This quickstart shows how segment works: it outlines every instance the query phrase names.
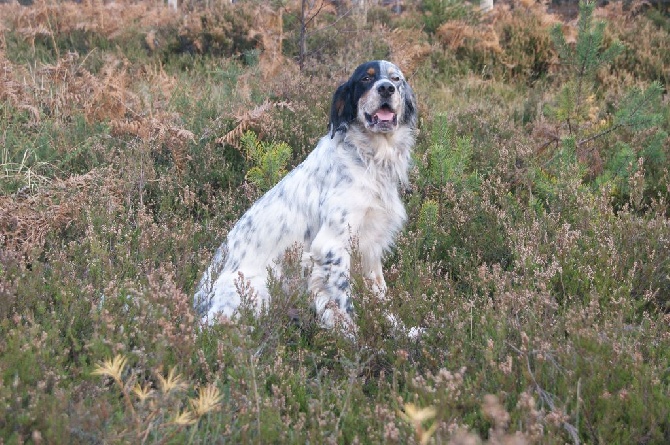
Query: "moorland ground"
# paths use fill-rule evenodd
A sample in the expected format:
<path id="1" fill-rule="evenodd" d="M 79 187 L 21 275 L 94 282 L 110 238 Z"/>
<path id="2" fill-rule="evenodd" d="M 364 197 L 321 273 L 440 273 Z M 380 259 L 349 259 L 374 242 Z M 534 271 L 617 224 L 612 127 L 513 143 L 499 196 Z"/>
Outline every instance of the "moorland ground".
<path id="1" fill-rule="evenodd" d="M 663 5 L 612 0 L 604 7 L 567 1 L 500 0 L 487 15 L 468 2 L 448 0 L 405 1 L 402 10 L 372 2 L 304 2 L 292 1 L 186 2 L 176 11 L 159 2 L 38 1 L 28 6 L 0 3 L 0 443 L 418 443 L 657 444 L 670 443 L 670 226 L 668 202 L 670 19 Z M 381 58 L 396 62 L 407 75 L 419 99 L 421 117 L 410 187 L 402 193 L 410 219 L 385 263 L 389 302 L 377 303 L 355 269 L 352 278 L 360 337 L 354 342 L 317 326 L 311 314 L 295 250 L 286 253 L 283 282 L 271 282 L 273 301 L 258 318 L 243 306 L 239 322 L 202 328 L 191 306 L 194 285 L 236 219 L 252 202 L 308 154 L 326 130 L 332 92 L 361 61 Z M 419 340 L 395 336 L 382 313 L 391 308 L 407 324 L 426 328 Z M 298 308 L 301 323 L 292 322 L 288 308 Z"/>

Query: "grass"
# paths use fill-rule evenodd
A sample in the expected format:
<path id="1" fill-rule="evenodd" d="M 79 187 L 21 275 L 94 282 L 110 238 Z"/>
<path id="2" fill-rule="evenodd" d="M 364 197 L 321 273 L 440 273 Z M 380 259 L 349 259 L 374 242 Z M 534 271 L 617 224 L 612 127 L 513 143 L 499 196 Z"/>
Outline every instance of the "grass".
<path id="1" fill-rule="evenodd" d="M 115 5 L 38 2 L 31 6 L 0 4 L 0 443 L 538 443 L 667 443 L 670 439 L 670 227 L 668 206 L 670 109 L 666 90 L 670 63 L 659 47 L 670 42 L 668 13 L 614 2 L 594 11 L 593 20 L 605 20 L 599 55 L 617 40 L 624 46 L 619 55 L 583 79 L 561 63 L 578 33 L 567 20 L 530 1 L 499 2 L 487 18 L 455 1 L 440 15 L 438 1 L 410 3 L 401 14 L 371 5 L 365 25 L 346 11 L 324 8 L 310 25 L 305 72 L 298 70 L 298 2 L 287 2 L 280 20 L 277 8 L 248 1 L 229 6 L 188 3 L 177 13 L 153 3 Z M 297 165 L 325 133 L 332 91 L 359 62 L 382 56 L 400 63 L 419 98 L 421 118 L 410 188 L 402 192 L 410 220 L 384 264 L 390 300 L 380 305 L 354 270 L 353 281 L 359 338 L 354 342 L 319 328 L 311 315 L 296 250 L 287 252 L 282 283 L 271 282 L 273 302 L 258 317 L 244 307 L 238 323 L 202 327 L 192 309 L 193 287 L 233 223 L 281 171 Z M 420 340 L 393 335 L 383 312 L 388 306 L 406 323 L 426 328 Z M 561 55 L 552 44 L 552 29 L 560 21 L 565 43 Z M 249 157 L 244 147 L 261 147 L 265 156 Z M 287 308 L 297 308 L 302 323 L 291 322 Z"/>

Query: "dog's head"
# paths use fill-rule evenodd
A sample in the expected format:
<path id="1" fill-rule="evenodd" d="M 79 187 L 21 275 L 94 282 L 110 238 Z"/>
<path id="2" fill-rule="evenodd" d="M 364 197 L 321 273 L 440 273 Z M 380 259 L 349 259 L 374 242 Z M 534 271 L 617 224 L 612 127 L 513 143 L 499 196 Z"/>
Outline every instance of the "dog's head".
<path id="1" fill-rule="evenodd" d="M 331 110 L 329 127 L 332 139 L 338 131 L 346 132 L 348 126 L 357 123 L 368 131 L 375 133 L 388 133 L 396 131 L 400 126 L 408 126 L 415 128 L 417 124 L 417 113 L 416 100 L 412 90 L 398 67 L 387 61 L 380 60 L 367 62 L 357 67 L 350 79 L 339 87 L 334 94 Z"/>

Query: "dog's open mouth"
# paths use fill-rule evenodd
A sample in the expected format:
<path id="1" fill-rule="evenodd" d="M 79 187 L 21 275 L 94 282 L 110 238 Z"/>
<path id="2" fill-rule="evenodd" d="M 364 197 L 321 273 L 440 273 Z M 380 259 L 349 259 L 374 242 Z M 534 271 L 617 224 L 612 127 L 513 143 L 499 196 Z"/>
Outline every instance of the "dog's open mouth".
<path id="1" fill-rule="evenodd" d="M 388 131 L 392 130 L 396 127 L 397 123 L 397 115 L 390 106 L 384 104 L 372 115 L 365 113 L 365 117 L 368 123 L 368 127 L 375 127 L 381 131 Z"/>

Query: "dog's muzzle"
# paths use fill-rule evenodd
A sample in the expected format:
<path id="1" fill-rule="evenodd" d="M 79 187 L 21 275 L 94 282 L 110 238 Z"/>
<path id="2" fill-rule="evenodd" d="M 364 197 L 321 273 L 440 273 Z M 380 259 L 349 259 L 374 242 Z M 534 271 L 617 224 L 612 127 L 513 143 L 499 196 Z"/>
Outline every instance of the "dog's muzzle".
<path id="1" fill-rule="evenodd" d="M 368 126 L 382 132 L 393 131 L 397 125 L 397 115 L 391 107 L 387 104 L 383 104 L 377 111 L 372 114 L 365 113 L 365 116 Z"/>
<path id="2" fill-rule="evenodd" d="M 396 88 L 391 82 L 386 81 L 382 83 L 377 87 L 377 91 L 380 97 L 387 99 L 392 96 L 395 92 Z"/>

